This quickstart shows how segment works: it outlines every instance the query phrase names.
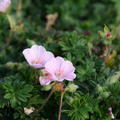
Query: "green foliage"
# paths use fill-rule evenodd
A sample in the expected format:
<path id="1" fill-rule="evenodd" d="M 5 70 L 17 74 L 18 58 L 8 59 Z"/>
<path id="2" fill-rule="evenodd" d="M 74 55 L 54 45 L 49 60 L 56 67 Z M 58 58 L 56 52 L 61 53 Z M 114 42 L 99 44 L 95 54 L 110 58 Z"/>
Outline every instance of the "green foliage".
<path id="1" fill-rule="evenodd" d="M 71 118 L 71 120 L 84 120 L 89 118 L 97 112 L 97 113 L 99 112 L 98 105 L 98 101 L 88 95 L 83 96 L 78 94 L 75 94 L 77 95 L 73 98 L 72 102 L 69 103 L 69 110 L 67 110 L 68 116 L 72 117 Z"/>
<path id="2" fill-rule="evenodd" d="M 0 84 L 0 108 L 4 108 L 6 104 L 7 105 L 8 105 L 8 101 L 4 98 L 4 95 L 5 93 L 1 83 Z"/>
<path id="3" fill-rule="evenodd" d="M 11 106 L 14 107 L 18 107 L 16 106 L 21 105 L 22 102 L 27 102 L 27 98 L 31 97 L 30 91 L 31 92 L 33 88 L 33 86 L 32 85 L 28 85 L 23 82 L 17 81 L 13 82 L 15 83 L 9 82 L 7 82 L 3 84 L 3 88 L 5 91 L 5 93 L 4 98 L 10 101 Z"/>
<path id="4" fill-rule="evenodd" d="M 118 23 L 120 19 L 120 1 L 118 0 L 111 0 L 115 3 L 115 7 L 117 12 L 117 16 L 116 19 Z"/>
<path id="5" fill-rule="evenodd" d="M 40 85 L 39 80 L 40 72 L 37 70 L 30 67 L 25 60 L 22 54 L 23 49 L 30 47 L 34 44 L 42 45 L 48 50 L 52 52 L 57 56 L 61 56 L 73 62 L 76 69 L 76 73 L 77 77 L 73 82 L 69 82 L 65 81 L 63 86 L 67 87 L 66 90 L 63 101 L 63 105 L 62 120 L 111 120 L 110 116 L 108 112 L 108 108 L 111 107 L 113 108 L 113 113 L 116 119 L 120 120 L 120 112 L 119 108 L 120 102 L 120 63 L 119 65 L 120 57 L 120 40 L 119 42 L 120 34 L 120 27 L 119 23 L 120 19 L 120 0 L 49 0 L 12 0 L 11 10 L 9 13 L 9 20 L 5 14 L 0 14 L 0 84 L 0 120 L 57 120 L 58 114 L 58 109 L 60 98 L 60 92 L 55 92 L 49 100 L 45 107 L 41 111 L 40 108 L 49 94 L 50 90 L 51 90 L 54 83 L 44 87 Z M 58 13 L 58 17 L 56 21 L 52 27 L 49 31 L 45 31 L 45 27 L 47 22 L 46 15 L 54 13 Z M 24 108 L 30 108 L 32 107 L 36 109 L 29 115 L 25 114 Z M 112 35 L 112 39 L 108 39 L 109 34 L 106 37 L 106 32 Z M 12 18 L 11 23 L 15 22 L 14 26 L 10 27 L 9 23 Z M 22 4 L 19 2 L 22 1 Z M 108 65 L 113 64 L 110 66 Z"/>
<path id="6" fill-rule="evenodd" d="M 86 52 L 88 52 L 87 41 L 83 36 L 78 36 L 76 32 L 74 32 L 70 34 L 69 33 L 64 35 L 61 39 L 63 40 L 59 43 L 61 47 L 62 51 L 64 51 L 64 54 L 68 55 L 73 56 L 73 60 L 76 59 L 75 61 L 76 63 L 79 62 L 84 58 L 85 54 L 89 54 Z M 76 58 L 77 56 L 77 60 Z"/>

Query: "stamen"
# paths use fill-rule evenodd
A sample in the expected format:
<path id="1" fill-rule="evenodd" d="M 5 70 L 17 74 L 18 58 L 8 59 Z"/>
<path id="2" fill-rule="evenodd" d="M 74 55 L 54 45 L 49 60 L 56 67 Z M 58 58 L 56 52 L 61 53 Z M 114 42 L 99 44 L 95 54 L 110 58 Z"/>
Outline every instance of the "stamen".
<path id="1" fill-rule="evenodd" d="M 62 70 L 59 71 L 54 74 L 59 78 L 62 76 L 63 72 Z"/>

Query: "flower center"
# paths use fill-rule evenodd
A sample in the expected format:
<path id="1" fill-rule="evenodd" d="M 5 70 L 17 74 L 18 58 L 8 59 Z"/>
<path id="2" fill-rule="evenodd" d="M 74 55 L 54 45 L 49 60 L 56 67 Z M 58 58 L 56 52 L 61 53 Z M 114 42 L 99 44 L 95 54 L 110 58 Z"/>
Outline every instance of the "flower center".
<path id="1" fill-rule="evenodd" d="M 32 61 L 32 64 L 40 64 L 41 63 L 40 60 L 36 59 L 37 60 Z"/>
<path id="2" fill-rule="evenodd" d="M 63 71 L 61 70 L 55 73 L 56 77 L 60 78 L 63 74 Z"/>
<path id="3" fill-rule="evenodd" d="M 51 74 L 49 73 L 45 73 L 44 75 L 46 79 L 50 79 L 51 78 Z"/>

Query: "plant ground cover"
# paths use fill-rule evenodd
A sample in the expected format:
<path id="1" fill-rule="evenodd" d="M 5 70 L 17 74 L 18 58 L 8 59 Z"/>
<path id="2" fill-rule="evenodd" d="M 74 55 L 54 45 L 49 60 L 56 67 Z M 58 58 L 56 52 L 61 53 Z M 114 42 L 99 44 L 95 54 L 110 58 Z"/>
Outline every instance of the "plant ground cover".
<path id="1" fill-rule="evenodd" d="M 41 85 L 39 82 L 40 71 L 29 66 L 22 53 L 24 49 L 29 48 L 34 45 L 41 45 L 45 47 L 47 51 L 53 52 L 55 56 L 60 56 L 67 60 L 71 61 L 75 67 L 76 78 L 70 82 L 65 80 L 63 83 L 65 92 L 63 97 L 62 104 L 61 120 L 112 120 L 110 119 L 120 120 L 120 108 L 119 110 L 120 102 L 120 55 L 120 0 L 12 0 L 9 10 L 4 13 L 0 13 L 0 84 L 0 120 L 57 120 L 58 118 L 59 106 L 62 93 L 58 85 L 56 91 L 51 96 L 42 109 L 40 109 L 51 92 L 54 86 L 53 82 L 48 85 Z"/>

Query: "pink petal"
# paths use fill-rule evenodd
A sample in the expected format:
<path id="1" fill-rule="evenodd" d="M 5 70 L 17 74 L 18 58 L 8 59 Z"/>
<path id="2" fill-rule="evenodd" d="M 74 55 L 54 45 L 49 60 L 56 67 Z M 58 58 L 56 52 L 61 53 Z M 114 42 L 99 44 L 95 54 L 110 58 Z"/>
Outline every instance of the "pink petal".
<path id="1" fill-rule="evenodd" d="M 40 68 L 44 67 L 45 63 L 49 60 L 53 58 L 54 58 L 54 56 L 51 52 L 47 52 L 45 48 L 41 46 L 35 45 L 31 46 L 33 47 L 24 50 L 23 53 L 24 56 L 27 61 L 30 65 L 31 66 L 35 68 Z"/>
<path id="2" fill-rule="evenodd" d="M 58 78 L 57 77 L 56 81 L 63 82 L 64 80 L 64 78 L 62 77 Z"/>
<path id="3" fill-rule="evenodd" d="M 74 75 L 75 69 L 75 68 L 72 63 L 73 62 L 67 61 L 63 62 L 63 64 L 61 66 L 61 70 L 63 70 L 63 75 L 64 79 L 71 81 L 75 79 L 76 77 L 75 73 Z"/>
<path id="4" fill-rule="evenodd" d="M 61 68 L 61 72 L 62 70 L 64 75 L 65 76 L 70 73 L 74 73 L 75 72 L 75 68 L 72 63 L 73 62 L 68 61 L 64 61 L 62 64 L 60 70 Z"/>
<path id="5" fill-rule="evenodd" d="M 58 79 L 55 74 L 56 74 L 57 71 L 59 71 L 61 65 L 64 60 L 62 57 L 58 57 L 54 58 L 49 61 L 45 64 L 45 70 L 51 74 L 54 80 L 58 80 Z M 62 80 L 61 79 L 61 81 L 62 81 Z"/>
<path id="6" fill-rule="evenodd" d="M 23 49 L 23 54 L 28 63 L 31 64 L 32 60 L 32 57 L 30 53 L 30 49 L 29 48 L 24 50 Z"/>
<path id="7" fill-rule="evenodd" d="M 4 0 L 0 1 L 0 12 L 6 12 L 6 11 L 10 5 L 11 4 L 11 0 Z"/>
<path id="8" fill-rule="evenodd" d="M 54 58 L 49 61 L 45 64 L 45 68 L 47 72 L 51 73 L 55 73 L 58 69 L 59 70 L 62 63 L 64 59 L 60 57 L 55 57 L 57 58 Z"/>
<path id="9" fill-rule="evenodd" d="M 72 63 L 73 62 L 67 61 L 66 61 L 61 57 L 58 57 L 54 58 L 49 61 L 45 64 L 45 70 L 51 74 L 52 75 L 52 79 L 55 81 L 60 81 L 60 82 L 64 80 L 65 79 L 71 81 L 75 79 L 76 75 L 74 74 L 75 70 L 75 68 Z"/>
<path id="10" fill-rule="evenodd" d="M 37 59 L 35 58 L 40 59 L 41 57 L 44 53 L 45 52 L 46 52 L 45 48 L 41 46 L 35 45 L 33 45 L 30 50 L 31 52 L 31 56 L 32 54 L 33 59 Z"/>
<path id="11" fill-rule="evenodd" d="M 23 54 L 25 58 L 29 64 L 31 66 L 35 68 L 41 68 L 43 66 L 40 64 L 34 64 L 32 63 L 35 58 L 33 60 L 33 56 L 31 54 L 31 49 L 29 47 L 27 50 L 26 48 L 23 52 Z"/>
<path id="12" fill-rule="evenodd" d="M 63 61 L 64 63 L 64 58 L 58 56 L 57 58 L 56 56 L 56 60 L 61 64 Z"/>
<path id="13" fill-rule="evenodd" d="M 31 67 L 36 68 L 42 68 L 44 66 L 41 64 L 30 64 Z"/>
<path id="14" fill-rule="evenodd" d="M 44 52 L 44 54 L 42 58 L 41 59 L 43 65 L 48 61 L 53 58 L 54 58 L 54 57 L 53 53 L 49 52 Z"/>
<path id="15" fill-rule="evenodd" d="M 72 73 L 67 75 L 64 77 L 65 80 L 72 81 L 76 78 L 76 74 Z"/>
<path id="16" fill-rule="evenodd" d="M 49 79 L 47 79 L 43 77 L 39 77 L 39 81 L 41 85 L 46 85 L 50 84 L 51 80 Z"/>
<path id="17" fill-rule="evenodd" d="M 50 73 L 54 74 L 56 71 L 56 69 L 59 69 L 57 68 L 58 66 L 57 67 L 58 64 L 55 58 L 53 58 L 45 64 L 45 70 Z"/>

